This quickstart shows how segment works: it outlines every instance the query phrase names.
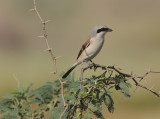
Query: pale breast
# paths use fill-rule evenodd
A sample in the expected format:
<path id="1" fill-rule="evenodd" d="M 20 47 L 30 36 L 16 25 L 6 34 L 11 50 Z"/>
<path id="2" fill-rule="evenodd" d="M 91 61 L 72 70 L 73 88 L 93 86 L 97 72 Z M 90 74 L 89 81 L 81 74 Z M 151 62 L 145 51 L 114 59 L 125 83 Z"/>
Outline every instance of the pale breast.
<path id="1" fill-rule="evenodd" d="M 84 59 L 87 60 L 89 60 L 95 57 L 100 51 L 101 50 L 104 43 L 104 38 L 97 38 L 99 39 L 92 38 L 91 41 L 91 43 L 89 47 L 87 47 L 84 55 L 85 55 Z"/>

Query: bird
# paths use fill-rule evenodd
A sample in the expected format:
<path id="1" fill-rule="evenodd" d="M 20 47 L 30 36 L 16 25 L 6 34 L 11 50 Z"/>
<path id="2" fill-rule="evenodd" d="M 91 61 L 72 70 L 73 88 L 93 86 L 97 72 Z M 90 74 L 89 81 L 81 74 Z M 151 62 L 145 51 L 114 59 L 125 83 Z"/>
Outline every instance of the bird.
<path id="1" fill-rule="evenodd" d="M 100 25 L 96 25 L 92 30 L 90 34 L 89 39 L 85 42 L 84 43 L 81 48 L 79 52 L 76 60 L 72 66 L 62 77 L 63 79 L 67 77 L 72 71 L 74 69 L 80 64 L 83 62 L 86 62 L 91 61 L 92 63 L 92 60 L 100 51 L 101 50 L 104 43 L 105 38 L 104 37 L 107 32 L 111 32 L 113 30 L 107 27 L 108 26 Z"/>

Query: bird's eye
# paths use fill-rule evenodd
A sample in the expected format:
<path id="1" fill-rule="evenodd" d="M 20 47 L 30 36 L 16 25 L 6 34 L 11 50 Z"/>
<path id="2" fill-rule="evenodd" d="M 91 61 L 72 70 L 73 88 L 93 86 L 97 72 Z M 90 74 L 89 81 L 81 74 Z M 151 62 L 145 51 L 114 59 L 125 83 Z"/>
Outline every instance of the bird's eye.
<path id="1" fill-rule="evenodd" d="M 100 33 L 101 32 L 99 28 L 97 31 L 97 33 Z"/>
<path id="2" fill-rule="evenodd" d="M 103 29 L 103 28 L 99 29 L 98 28 L 97 33 L 99 33 L 104 30 Z"/>

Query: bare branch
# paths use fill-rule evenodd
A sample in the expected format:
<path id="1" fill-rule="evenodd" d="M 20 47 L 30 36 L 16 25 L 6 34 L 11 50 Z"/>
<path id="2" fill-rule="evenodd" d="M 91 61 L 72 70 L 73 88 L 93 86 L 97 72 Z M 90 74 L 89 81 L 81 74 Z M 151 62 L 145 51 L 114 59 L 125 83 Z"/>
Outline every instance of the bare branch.
<path id="1" fill-rule="evenodd" d="M 36 2 L 36 0 L 33 0 L 34 4 L 34 8 L 29 11 L 35 11 L 37 15 L 41 22 L 42 26 L 43 36 L 39 36 L 39 37 L 44 38 L 45 42 L 46 42 L 47 50 L 45 51 L 48 51 L 52 59 L 54 66 L 54 73 L 60 82 L 61 86 L 61 95 L 63 100 L 63 104 L 65 108 L 64 112 L 62 113 L 60 119 L 62 117 L 65 111 L 68 107 L 67 105 L 66 107 L 66 103 L 64 97 L 64 93 L 63 88 L 64 90 L 63 86 L 63 82 L 62 82 L 60 77 L 57 71 L 57 69 L 56 62 L 59 57 L 55 57 L 51 48 L 50 47 L 48 40 L 48 35 L 46 29 L 46 24 L 50 21 L 52 20 L 50 20 L 44 21 L 39 12 L 37 9 Z"/>
<path id="2" fill-rule="evenodd" d="M 146 76 L 147 76 L 151 73 L 160 73 L 160 72 L 152 71 L 150 70 L 146 72 L 143 76 L 139 77 L 136 77 L 140 79 L 141 82 Z"/>
<path id="3" fill-rule="evenodd" d="M 160 97 L 160 94 L 157 93 L 151 89 L 147 88 L 147 87 L 142 85 L 137 82 L 135 78 L 132 78 L 132 79 L 135 83 L 136 86 L 140 87 L 149 91 L 156 95 L 158 97 Z"/>

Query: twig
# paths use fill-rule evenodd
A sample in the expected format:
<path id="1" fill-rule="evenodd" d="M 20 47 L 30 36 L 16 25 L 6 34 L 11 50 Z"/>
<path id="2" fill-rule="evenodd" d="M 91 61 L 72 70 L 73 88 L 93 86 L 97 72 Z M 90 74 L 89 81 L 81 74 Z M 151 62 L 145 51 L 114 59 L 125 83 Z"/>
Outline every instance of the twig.
<path id="1" fill-rule="evenodd" d="M 83 78 L 84 68 L 81 69 L 81 73 L 80 84 L 80 90 L 82 88 Z"/>
<path id="2" fill-rule="evenodd" d="M 139 82 L 143 80 L 145 77 L 151 73 L 160 73 L 160 72 L 152 71 L 150 70 L 146 72 L 143 76 L 139 77 L 136 77 L 140 79 L 140 81 Z"/>
<path id="3" fill-rule="evenodd" d="M 147 87 L 142 85 L 137 82 L 135 78 L 132 78 L 132 79 L 135 83 L 136 86 L 140 87 L 149 91 L 156 95 L 158 97 L 160 97 L 160 94 L 157 93 L 151 89 L 147 88 Z"/>
<path id="4" fill-rule="evenodd" d="M 138 77 L 132 74 L 133 73 L 129 74 L 126 74 L 120 71 L 116 68 L 113 66 L 104 66 L 97 64 L 90 64 L 90 65 L 84 68 L 83 69 L 83 74 L 85 70 L 86 71 L 88 69 L 90 69 L 95 68 L 93 69 L 102 68 L 100 69 L 105 70 L 110 69 L 115 71 L 119 74 L 126 78 L 132 79 L 134 82 L 136 86 L 137 87 L 135 88 L 140 87 L 149 91 L 154 94 L 158 97 L 160 97 L 160 94 L 159 94 L 151 89 L 147 88 L 148 87 L 141 85 L 143 84 L 137 83 L 139 82 L 135 79 L 140 79 L 141 80 L 145 78 L 149 73 L 160 73 L 160 72 L 152 71 L 151 70 L 145 73 L 144 76 L 140 77 Z M 81 71 L 81 78 L 83 76 Z"/>
<path id="5" fill-rule="evenodd" d="M 66 111 L 68 107 L 68 104 L 66 104 L 65 108 L 61 115 L 60 114 L 60 118 L 58 119 L 61 119 Z"/>
<path id="6" fill-rule="evenodd" d="M 36 2 L 36 0 L 33 0 L 34 4 L 34 8 L 29 11 L 35 11 L 42 24 L 43 36 L 40 37 L 43 37 L 46 43 L 47 49 L 47 50 L 49 53 L 52 59 L 54 66 L 54 73 L 60 82 L 61 86 L 61 95 L 63 100 L 63 104 L 66 110 L 67 105 L 66 107 L 66 103 L 64 97 L 63 83 L 57 71 L 57 69 L 56 62 L 59 57 L 60 56 L 56 57 L 54 55 L 52 49 L 51 49 L 48 41 L 48 37 L 46 29 L 46 24 L 51 20 L 44 21 L 39 12 L 37 9 Z M 62 115 L 63 117 L 63 112 Z"/>
<path id="7" fill-rule="evenodd" d="M 17 88 L 20 88 L 20 82 L 16 76 L 14 75 L 16 74 L 13 74 L 13 78 L 16 80 L 17 84 Z"/>

